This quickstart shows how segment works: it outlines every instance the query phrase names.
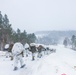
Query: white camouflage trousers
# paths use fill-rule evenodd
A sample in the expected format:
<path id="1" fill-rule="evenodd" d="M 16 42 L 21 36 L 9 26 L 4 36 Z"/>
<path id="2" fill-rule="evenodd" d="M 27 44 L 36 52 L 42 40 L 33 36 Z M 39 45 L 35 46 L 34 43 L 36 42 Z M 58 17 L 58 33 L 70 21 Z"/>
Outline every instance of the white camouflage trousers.
<path id="1" fill-rule="evenodd" d="M 17 55 L 19 56 L 14 56 L 14 67 L 18 67 L 19 62 L 21 67 L 23 64 L 24 64 L 22 55 Z"/>

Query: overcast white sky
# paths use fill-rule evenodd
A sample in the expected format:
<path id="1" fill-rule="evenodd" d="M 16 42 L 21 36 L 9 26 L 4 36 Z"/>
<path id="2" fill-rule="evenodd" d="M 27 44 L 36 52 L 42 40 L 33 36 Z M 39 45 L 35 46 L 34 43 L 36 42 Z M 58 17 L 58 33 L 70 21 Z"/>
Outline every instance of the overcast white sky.
<path id="1" fill-rule="evenodd" d="M 7 14 L 11 24 L 12 24 L 13 29 L 16 30 L 18 27 L 21 31 L 26 30 L 27 33 L 32 32 L 47 30 L 76 30 L 76 0 L 0 0 L 0 10 L 4 16 L 4 14 Z"/>

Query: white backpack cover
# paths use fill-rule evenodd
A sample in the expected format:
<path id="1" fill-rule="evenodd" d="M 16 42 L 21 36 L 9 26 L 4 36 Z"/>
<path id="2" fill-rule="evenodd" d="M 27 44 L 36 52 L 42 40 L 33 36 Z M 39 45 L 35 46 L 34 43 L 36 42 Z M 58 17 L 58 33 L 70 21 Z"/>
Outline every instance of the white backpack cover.
<path id="1" fill-rule="evenodd" d="M 29 48 L 29 44 L 27 42 L 24 46 L 25 50 L 27 48 Z"/>
<path id="2" fill-rule="evenodd" d="M 16 42 L 18 43 L 15 43 L 12 49 L 12 53 L 16 55 L 22 52 L 23 50 L 24 52 L 24 47 L 23 46 L 20 42 Z"/>

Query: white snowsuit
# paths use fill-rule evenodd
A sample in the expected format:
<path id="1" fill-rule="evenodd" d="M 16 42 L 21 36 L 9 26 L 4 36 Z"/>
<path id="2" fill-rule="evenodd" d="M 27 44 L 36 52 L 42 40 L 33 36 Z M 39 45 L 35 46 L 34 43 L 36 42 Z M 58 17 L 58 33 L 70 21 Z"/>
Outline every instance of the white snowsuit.
<path id="1" fill-rule="evenodd" d="M 8 53 L 9 45 L 10 44 L 6 44 L 4 48 L 4 51 L 6 51 L 6 57 L 9 57 L 9 51 Z"/>
<path id="2" fill-rule="evenodd" d="M 29 48 L 29 44 L 26 43 L 24 46 L 25 49 Z"/>
<path id="3" fill-rule="evenodd" d="M 29 44 L 27 42 L 24 46 L 26 55 L 27 58 L 29 51 L 28 53 L 29 49 Z"/>
<path id="4" fill-rule="evenodd" d="M 18 67 L 18 62 L 20 62 L 20 65 L 23 66 L 24 64 L 22 54 L 21 54 L 24 50 L 24 49 L 23 45 L 19 42 L 18 42 L 16 43 L 15 43 L 12 49 L 12 51 L 14 59 L 14 68 L 17 67 Z"/>
<path id="5" fill-rule="evenodd" d="M 9 44 L 6 44 L 5 47 L 5 49 L 9 48 Z"/>

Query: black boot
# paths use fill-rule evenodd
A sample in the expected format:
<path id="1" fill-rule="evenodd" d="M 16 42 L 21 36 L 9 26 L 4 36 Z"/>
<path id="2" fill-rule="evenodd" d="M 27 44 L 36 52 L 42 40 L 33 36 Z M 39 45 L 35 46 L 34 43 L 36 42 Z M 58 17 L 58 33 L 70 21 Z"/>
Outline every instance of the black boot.
<path id="1" fill-rule="evenodd" d="M 18 69 L 17 67 L 14 67 L 14 71 Z"/>
<path id="2" fill-rule="evenodd" d="M 25 66 L 25 64 L 20 67 L 22 68 L 26 67 Z"/>

